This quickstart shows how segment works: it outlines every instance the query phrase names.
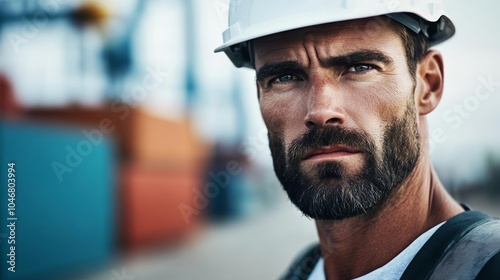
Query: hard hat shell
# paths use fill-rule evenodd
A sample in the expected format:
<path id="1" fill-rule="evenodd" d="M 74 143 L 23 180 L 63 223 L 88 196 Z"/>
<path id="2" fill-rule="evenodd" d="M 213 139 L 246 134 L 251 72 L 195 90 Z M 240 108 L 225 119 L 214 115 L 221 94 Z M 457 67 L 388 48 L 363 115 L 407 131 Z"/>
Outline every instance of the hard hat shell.
<path id="1" fill-rule="evenodd" d="M 444 5 L 443 0 L 301 0 L 230 0 L 228 13 L 229 17 L 229 26 L 223 33 L 223 44 L 214 50 L 217 52 L 224 51 L 236 67 L 246 67 L 253 68 L 249 46 L 248 42 L 254 39 L 277 33 L 305 27 L 341 21 L 386 15 L 417 33 L 423 33 L 429 40 L 431 46 L 435 45 L 448 39 L 455 33 L 454 25 L 444 12 Z"/>

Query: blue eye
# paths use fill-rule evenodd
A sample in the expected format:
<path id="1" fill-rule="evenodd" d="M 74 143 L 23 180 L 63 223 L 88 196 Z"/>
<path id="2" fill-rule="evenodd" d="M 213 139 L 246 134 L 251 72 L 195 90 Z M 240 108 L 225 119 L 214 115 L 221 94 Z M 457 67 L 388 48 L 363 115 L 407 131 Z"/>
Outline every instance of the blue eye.
<path id="1" fill-rule="evenodd" d="M 291 81 L 296 80 L 296 77 L 294 75 L 290 74 L 285 74 L 287 75 L 280 76 L 274 79 L 274 82 L 278 82 L 283 83 Z"/>
<path id="2" fill-rule="evenodd" d="M 346 72 L 351 73 L 361 73 L 374 69 L 374 67 L 370 65 L 366 64 L 356 64 L 358 65 L 354 65 L 348 68 Z"/>

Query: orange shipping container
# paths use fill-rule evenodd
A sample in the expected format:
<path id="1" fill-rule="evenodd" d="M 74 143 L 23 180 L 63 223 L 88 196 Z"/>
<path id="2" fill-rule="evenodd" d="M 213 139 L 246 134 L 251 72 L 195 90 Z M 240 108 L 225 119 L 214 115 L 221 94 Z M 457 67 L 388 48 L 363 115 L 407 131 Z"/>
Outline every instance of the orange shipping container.
<path id="1" fill-rule="evenodd" d="M 148 167 L 136 165 L 131 165 L 124 168 L 123 172 L 122 191 L 122 239 L 127 249 L 136 249 L 166 243 L 183 238 L 187 234 L 194 228 L 198 217 L 191 217 L 189 224 L 183 217 L 179 209 L 180 204 L 192 205 L 194 194 L 193 190 L 198 188 L 202 183 L 202 178 L 197 170 L 170 170 L 160 167 Z"/>

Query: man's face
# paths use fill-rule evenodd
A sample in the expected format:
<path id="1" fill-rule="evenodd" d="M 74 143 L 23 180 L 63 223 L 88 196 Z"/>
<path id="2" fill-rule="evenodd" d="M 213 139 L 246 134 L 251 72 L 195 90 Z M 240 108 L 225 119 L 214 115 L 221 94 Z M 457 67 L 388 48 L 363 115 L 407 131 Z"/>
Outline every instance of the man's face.
<path id="1" fill-rule="evenodd" d="M 292 202 L 306 215 L 314 219 L 335 220 L 347 218 L 367 213 L 383 203 L 392 191 L 406 179 L 413 170 L 419 157 L 419 137 L 414 96 L 415 82 L 409 73 L 402 41 L 397 33 L 387 25 L 373 25 L 374 18 L 311 27 L 256 39 L 253 43 L 261 112 L 269 132 L 270 146 L 276 174 Z"/>

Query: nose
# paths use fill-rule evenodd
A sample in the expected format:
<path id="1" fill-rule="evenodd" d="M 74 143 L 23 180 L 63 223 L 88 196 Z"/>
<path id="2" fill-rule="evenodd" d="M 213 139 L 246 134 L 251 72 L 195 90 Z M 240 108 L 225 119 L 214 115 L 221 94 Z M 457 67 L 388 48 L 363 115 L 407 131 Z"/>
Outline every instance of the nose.
<path id="1" fill-rule="evenodd" d="M 322 127 L 330 125 L 342 125 L 345 121 L 345 115 L 341 105 L 342 103 L 342 97 L 339 91 L 335 89 L 333 85 L 326 84 L 319 87 L 311 87 L 310 91 L 307 95 L 307 113 L 304 121 L 307 128 L 311 129 L 317 127 Z"/>

